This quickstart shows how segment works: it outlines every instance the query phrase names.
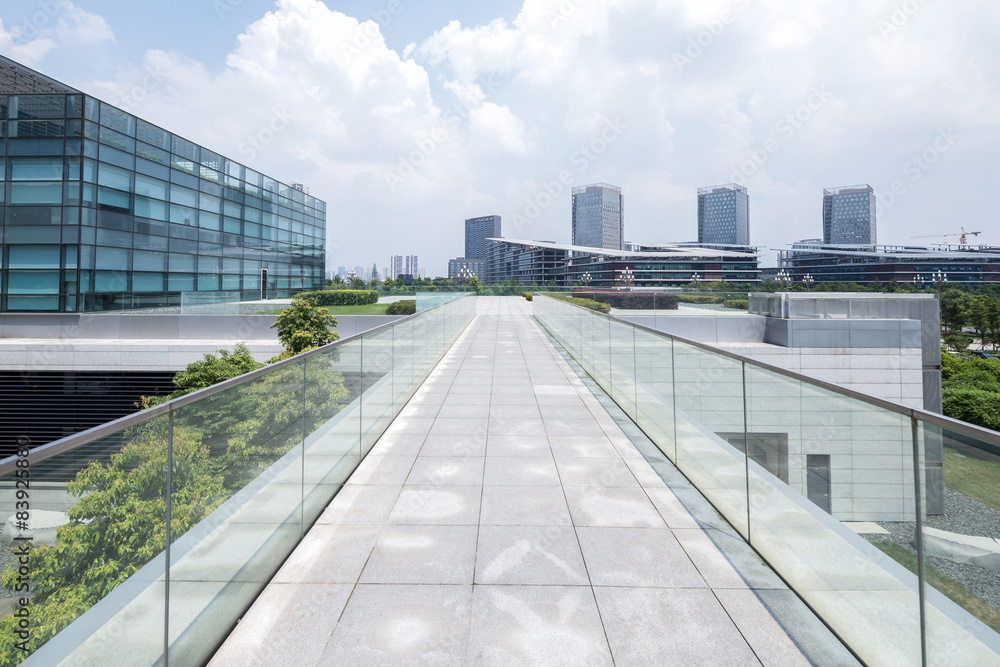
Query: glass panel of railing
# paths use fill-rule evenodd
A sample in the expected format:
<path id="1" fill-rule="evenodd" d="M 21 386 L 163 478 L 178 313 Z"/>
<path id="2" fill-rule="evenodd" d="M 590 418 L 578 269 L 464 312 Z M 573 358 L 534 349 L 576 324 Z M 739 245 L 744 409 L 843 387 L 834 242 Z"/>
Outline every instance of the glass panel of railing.
<path id="1" fill-rule="evenodd" d="M 306 442 L 303 462 L 303 518 L 306 526 L 310 525 L 323 511 L 333 496 L 361 461 L 360 433 L 361 427 L 361 341 L 350 341 L 307 358 L 305 368 L 306 400 Z"/>
<path id="2" fill-rule="evenodd" d="M 631 419 L 636 420 L 636 354 L 634 332 L 636 327 L 609 318 L 609 349 L 610 359 L 609 376 L 610 382 L 609 393 L 613 399 L 626 413 Z"/>
<path id="3" fill-rule="evenodd" d="M 363 396 L 362 419 L 362 452 L 366 454 L 388 426 L 394 416 L 393 407 L 393 332 L 391 327 L 364 336 L 362 343 L 362 388 Z"/>
<path id="4" fill-rule="evenodd" d="M 394 386 L 397 391 L 396 402 L 404 402 L 409 399 L 414 383 L 414 322 L 421 318 L 417 318 L 398 322 L 394 325 L 393 346 L 393 366 Z"/>
<path id="5" fill-rule="evenodd" d="M 173 432 L 169 622 L 170 662 L 192 665 L 209 659 L 220 634 L 231 628 L 288 555 L 284 545 L 297 541 L 302 536 L 302 444 L 305 436 L 304 387 L 306 366 L 301 360 L 174 411 Z"/>
<path id="6" fill-rule="evenodd" d="M 676 446 L 674 424 L 673 358 L 672 340 L 637 328 L 634 333 L 635 339 L 635 361 L 637 390 L 636 401 L 637 423 L 671 460 L 676 459 Z"/>
<path id="7" fill-rule="evenodd" d="M 911 421 L 908 417 L 820 387 L 805 381 L 746 364 L 747 436 L 738 446 L 749 453 L 750 542 L 788 582 L 867 664 L 920 664 L 920 619 L 916 580 L 856 533 L 880 532 L 877 522 L 915 521 L 914 471 Z"/>
<path id="8" fill-rule="evenodd" d="M 996 664 L 1000 651 L 1000 518 L 1000 448 L 982 439 L 937 426 L 922 424 L 921 430 L 928 497 L 939 488 L 944 498 L 943 513 L 924 516 L 922 536 L 926 590 L 927 664 Z M 887 531 L 875 545 L 914 572 L 917 564 L 913 538 L 914 524 L 910 522 L 883 524 Z"/>
<path id="9" fill-rule="evenodd" d="M 747 516 L 746 459 L 739 447 L 745 436 L 743 381 L 743 367 L 740 361 L 687 344 L 675 341 L 673 361 L 676 408 L 676 465 L 745 537 L 748 533 Z"/>
<path id="10" fill-rule="evenodd" d="M 170 438 L 169 417 L 165 415 L 40 461 L 33 452 L 26 451 L 14 469 L 0 477 L 0 507 L 6 520 L 3 529 L 3 594 L 12 605 L 0 624 L 0 659 L 5 664 L 17 664 L 37 650 L 36 664 L 56 664 L 65 659 L 74 664 L 155 663 L 162 658 L 164 645 L 165 565 L 162 553 L 166 543 L 167 460 Z"/>

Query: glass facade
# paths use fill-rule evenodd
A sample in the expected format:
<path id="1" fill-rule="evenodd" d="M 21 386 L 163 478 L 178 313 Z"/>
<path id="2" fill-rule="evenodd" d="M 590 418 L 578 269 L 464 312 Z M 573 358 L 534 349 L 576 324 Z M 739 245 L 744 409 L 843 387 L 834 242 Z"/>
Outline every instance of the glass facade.
<path id="1" fill-rule="evenodd" d="M 474 259 L 485 259 L 487 255 L 487 239 L 502 237 L 501 224 L 501 216 L 496 215 L 465 219 L 465 258 Z"/>
<path id="2" fill-rule="evenodd" d="M 75 93 L 0 95 L 0 311 L 80 312 L 180 305 L 183 292 L 227 292 L 245 299 L 285 296 L 324 285 L 326 203 L 87 95 Z"/>
<path id="3" fill-rule="evenodd" d="M 619 187 L 602 183 L 572 188 L 572 245 L 607 249 L 624 250 L 623 216 L 623 196 Z"/>
<path id="4" fill-rule="evenodd" d="M 876 197 L 872 187 L 868 185 L 858 185 L 824 190 L 823 211 L 823 244 L 873 245 L 877 243 L 876 224 Z"/>
<path id="5" fill-rule="evenodd" d="M 730 184 L 698 189 L 698 242 L 706 244 L 720 244 L 743 245 L 749 244 L 748 195 L 746 188 L 735 184 Z"/>

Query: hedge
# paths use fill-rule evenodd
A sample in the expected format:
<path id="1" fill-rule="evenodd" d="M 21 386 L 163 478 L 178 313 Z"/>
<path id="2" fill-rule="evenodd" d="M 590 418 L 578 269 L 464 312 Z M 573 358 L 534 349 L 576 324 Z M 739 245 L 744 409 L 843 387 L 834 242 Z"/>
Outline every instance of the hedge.
<path id="1" fill-rule="evenodd" d="M 595 301 L 591 299 L 574 297 L 561 294 L 549 294 L 549 296 L 586 308 L 604 313 L 610 313 L 611 306 L 608 304 Z"/>
<path id="2" fill-rule="evenodd" d="M 748 310 L 748 299 L 734 299 L 730 300 L 728 299 L 723 301 L 723 306 L 729 308 L 745 310 Z"/>
<path id="3" fill-rule="evenodd" d="M 410 300 L 401 300 L 390 303 L 386 310 L 386 315 L 413 315 L 416 311 L 416 299 Z"/>
<path id="4" fill-rule="evenodd" d="M 295 295 L 294 299 L 305 301 L 314 306 L 347 306 L 376 304 L 379 298 L 379 292 L 372 290 L 322 290 L 324 291 L 306 292 Z"/>
<path id="5" fill-rule="evenodd" d="M 673 294 L 642 292 L 612 291 L 601 291 L 579 290 L 572 293 L 579 294 L 582 298 L 589 297 L 598 302 L 606 304 L 614 308 L 629 310 L 678 310 L 679 296 Z"/>
<path id="6" fill-rule="evenodd" d="M 529 291 L 524 291 L 526 292 L 522 292 L 522 296 L 528 301 L 532 301 L 533 299 L 533 293 Z"/>

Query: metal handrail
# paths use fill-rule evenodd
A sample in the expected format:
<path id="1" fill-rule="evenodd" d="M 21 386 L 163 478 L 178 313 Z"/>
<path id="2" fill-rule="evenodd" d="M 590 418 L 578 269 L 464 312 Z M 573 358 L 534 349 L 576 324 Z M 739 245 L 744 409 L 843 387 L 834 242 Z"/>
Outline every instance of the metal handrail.
<path id="1" fill-rule="evenodd" d="M 155 418 L 251 381 L 268 374 L 303 361 L 309 357 L 328 352 L 339 347 L 439 308 L 452 302 L 447 302 L 378 326 L 360 333 L 299 354 L 287 359 L 190 393 L 157 405 L 40 446 L 30 451 L 30 457 L 33 464 L 53 457 L 77 447 L 85 445 L 132 426 Z M 0 476 L 14 470 L 18 459 L 16 454 L 0 460 Z"/>
<path id="2" fill-rule="evenodd" d="M 659 336 L 677 341 L 796 380 L 911 418 L 917 419 L 973 438 L 983 440 L 992 445 L 1000 447 L 1000 433 L 992 430 L 922 409 L 908 406 L 793 371 L 703 343 L 651 328 L 645 325 L 623 320 L 609 314 L 602 313 L 561 299 L 555 299 L 575 308 L 579 308 L 589 314 L 634 327 Z M 538 296 L 555 298 L 539 291 Z"/>

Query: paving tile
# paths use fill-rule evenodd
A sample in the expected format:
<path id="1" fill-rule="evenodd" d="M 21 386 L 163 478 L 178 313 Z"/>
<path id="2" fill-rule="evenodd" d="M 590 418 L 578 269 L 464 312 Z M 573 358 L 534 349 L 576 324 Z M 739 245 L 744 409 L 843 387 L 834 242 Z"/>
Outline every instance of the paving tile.
<path id="1" fill-rule="evenodd" d="M 387 524 L 476 525 L 479 521 L 480 500 L 483 486 L 450 486 L 406 485 L 402 489 L 395 505 L 389 515 Z"/>
<path id="2" fill-rule="evenodd" d="M 439 586 L 358 584 L 318 663 L 338 667 L 344 665 L 465 665 L 472 592 L 472 585 L 445 585 Z"/>
<path id="3" fill-rule="evenodd" d="M 477 526 L 449 526 L 391 525 L 384 528 L 360 577 L 361 583 L 402 584 L 472 584 L 476 560 Z"/>
<path id="4" fill-rule="evenodd" d="M 275 583 L 355 583 L 366 563 L 382 526 L 372 525 L 316 525 L 306 535 L 272 580 Z"/>
<path id="5" fill-rule="evenodd" d="M 580 526 L 635 527 L 663 528 L 666 524 L 641 488 L 617 487 L 606 488 L 594 487 L 564 487 L 574 525 Z"/>
<path id="6" fill-rule="evenodd" d="M 427 438 L 419 453 L 421 457 L 436 456 L 485 456 L 487 437 L 485 430 L 481 433 L 457 435 L 437 435 Z"/>
<path id="7" fill-rule="evenodd" d="M 765 665 L 798 666 L 805 667 L 811 663 L 796 646 L 753 591 L 745 589 L 737 590 L 716 590 L 715 595 L 722 605 L 760 661 Z"/>
<path id="8" fill-rule="evenodd" d="M 485 473 L 482 484 L 491 486 L 518 485 L 539 486 L 560 485 L 560 479 L 554 462 L 551 456 L 539 457 L 512 457 L 492 456 L 486 458 Z"/>
<path id="9" fill-rule="evenodd" d="M 489 421 L 489 431 L 490 435 L 533 435 L 542 436 L 546 435 L 545 423 L 540 419 L 502 418 L 491 418 Z"/>
<path id="10" fill-rule="evenodd" d="M 330 504 L 318 519 L 316 524 L 383 524 L 388 516 L 403 485 L 346 485 L 339 491 Z"/>
<path id="11" fill-rule="evenodd" d="M 484 458 L 480 456 L 448 457 L 427 457 L 421 456 L 416 459 L 406 483 L 412 485 L 455 486 L 483 485 Z"/>
<path id="12" fill-rule="evenodd" d="M 647 496 L 651 500 L 663 519 L 670 528 L 683 529 L 687 528 L 700 529 L 700 525 L 694 518 L 690 512 L 669 488 L 650 488 L 645 490 Z"/>
<path id="13" fill-rule="evenodd" d="M 628 458 L 624 460 L 634 477 L 641 486 L 647 488 L 665 488 L 665 483 L 656 472 L 644 458 Z"/>
<path id="14" fill-rule="evenodd" d="M 592 435 L 601 435 L 601 429 L 597 422 L 592 418 L 578 420 L 558 419 L 544 419 L 546 433 L 551 436 Z"/>
<path id="15" fill-rule="evenodd" d="M 479 527 L 478 547 L 476 558 L 476 584 L 569 585 L 590 585 L 575 531 L 572 527 L 560 526 L 484 526 Z"/>
<path id="16" fill-rule="evenodd" d="M 502 586 L 476 585 L 473 598 L 468 654 L 468 663 L 476 665 L 595 665 L 612 665 L 611 655 L 593 596 L 589 587 L 535 586 Z"/>
<path id="17" fill-rule="evenodd" d="M 398 456 L 379 456 L 370 453 L 360 464 L 351 476 L 346 480 L 345 485 L 351 485 L 375 483 L 381 485 L 388 485 L 401 484 L 405 481 L 416 458 L 416 455 Z"/>
<path id="18" fill-rule="evenodd" d="M 616 664 L 633 665 L 672 664 L 679 665 L 761 665 L 719 602 L 709 590 L 620 588 L 595 587 L 594 592 Z"/>
<path id="19" fill-rule="evenodd" d="M 480 403 L 471 404 L 462 404 L 458 405 L 452 404 L 444 405 L 437 414 L 437 419 L 484 419 L 489 417 L 490 413 L 490 407 L 487 399 Z"/>
<path id="20" fill-rule="evenodd" d="M 547 438 L 543 435 L 497 435 L 491 433 L 488 438 L 486 452 L 487 457 L 496 456 L 521 456 L 538 457 L 551 456 L 551 452 Z"/>
<path id="21" fill-rule="evenodd" d="M 554 456 L 565 458 L 574 457 L 591 457 L 620 458 L 616 448 L 611 443 L 606 436 L 602 435 L 578 436 L 559 436 L 549 435 L 549 442 Z"/>
<path id="22" fill-rule="evenodd" d="M 620 457 L 608 458 L 564 458 L 555 456 L 561 480 L 564 486 L 618 487 L 639 487 L 638 482 L 630 469 Z"/>
<path id="23" fill-rule="evenodd" d="M 283 584 L 273 583 L 266 588 L 209 663 L 213 667 L 267 666 L 277 664 L 316 665 L 354 588 L 354 584 Z"/>
<path id="24" fill-rule="evenodd" d="M 488 420 L 484 418 L 457 418 L 447 419 L 439 418 L 435 420 L 429 432 L 431 436 L 444 435 L 463 435 L 473 433 L 484 432 L 487 428 Z"/>
<path id="25" fill-rule="evenodd" d="M 675 538 L 699 571 L 710 587 L 717 589 L 725 588 L 732 589 L 746 589 L 747 585 L 728 559 L 709 538 L 702 529 L 673 529 L 673 534 Z"/>
<path id="26" fill-rule="evenodd" d="M 425 435 L 400 435 L 383 435 L 376 443 L 373 447 L 369 455 L 391 455 L 395 456 L 416 455 L 420 450 L 426 437 Z"/>
<path id="27" fill-rule="evenodd" d="M 557 486 L 540 486 L 536 487 L 518 486 L 483 486 L 482 512 L 480 519 L 480 525 L 571 525 L 571 520 L 561 488 Z"/>
<path id="28" fill-rule="evenodd" d="M 536 420 L 541 419 L 538 408 L 535 404 L 526 404 L 524 405 L 494 405 L 490 407 L 489 412 L 490 417 L 497 420 L 510 419 L 531 419 Z"/>
<path id="29" fill-rule="evenodd" d="M 586 527 L 578 527 L 577 532 L 589 575 L 594 586 L 666 587 L 703 588 L 707 585 L 669 529 Z"/>

